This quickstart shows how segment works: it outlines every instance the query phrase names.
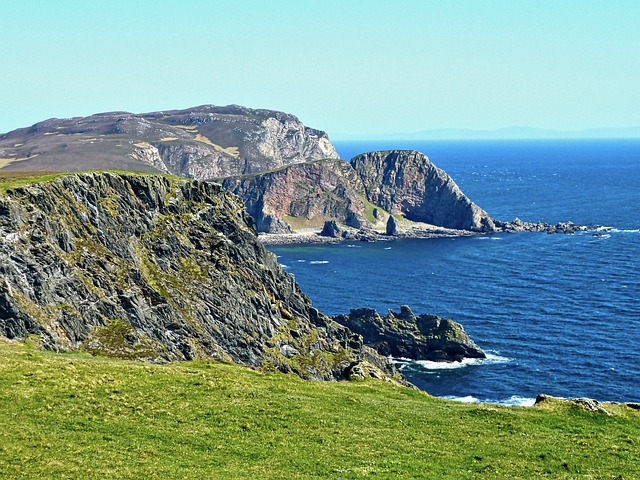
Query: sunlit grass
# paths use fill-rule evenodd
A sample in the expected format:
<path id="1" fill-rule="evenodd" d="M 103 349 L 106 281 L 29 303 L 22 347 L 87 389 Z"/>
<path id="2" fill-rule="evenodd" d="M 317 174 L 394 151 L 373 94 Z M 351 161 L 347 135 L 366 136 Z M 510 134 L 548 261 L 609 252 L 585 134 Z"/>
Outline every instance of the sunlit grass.
<path id="1" fill-rule="evenodd" d="M 639 478 L 640 414 L 626 407 L 610 407 L 616 415 L 588 412 L 577 406 L 552 402 L 545 408 L 533 408 L 459 404 L 431 397 L 424 393 L 375 381 L 332 383 L 313 382 L 278 373 L 266 373 L 230 364 L 196 362 L 153 365 L 72 354 L 62 355 L 38 351 L 26 345 L 0 341 L 0 478 L 362 478 L 432 478 L 436 479 L 505 478 Z"/>

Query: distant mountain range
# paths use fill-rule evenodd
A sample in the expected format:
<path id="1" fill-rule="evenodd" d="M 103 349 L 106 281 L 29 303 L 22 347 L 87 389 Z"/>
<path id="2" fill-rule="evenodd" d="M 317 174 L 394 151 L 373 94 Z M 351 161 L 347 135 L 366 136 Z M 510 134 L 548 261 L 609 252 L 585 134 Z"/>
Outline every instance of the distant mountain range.
<path id="1" fill-rule="evenodd" d="M 515 126 L 489 130 L 458 129 L 454 128 L 427 130 L 410 133 L 406 133 L 371 135 L 360 135 L 338 134 L 331 135 L 334 140 L 429 140 L 469 140 L 492 139 L 560 139 L 597 138 L 640 138 L 640 127 L 618 128 L 598 128 L 579 130 L 553 130 L 531 127 L 521 127 Z"/>

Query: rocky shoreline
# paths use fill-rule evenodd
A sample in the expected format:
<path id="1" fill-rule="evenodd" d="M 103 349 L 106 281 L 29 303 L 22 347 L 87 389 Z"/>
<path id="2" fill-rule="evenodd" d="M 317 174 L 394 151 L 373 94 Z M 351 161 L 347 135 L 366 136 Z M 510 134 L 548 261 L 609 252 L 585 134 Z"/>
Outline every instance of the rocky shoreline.
<path id="1" fill-rule="evenodd" d="M 326 221 L 323 230 L 315 228 L 310 228 L 298 230 L 291 233 L 259 233 L 258 238 L 263 245 L 325 244 L 331 244 L 346 241 L 355 241 L 372 242 L 411 238 L 421 239 L 434 238 L 444 238 L 483 235 L 489 235 L 497 233 L 524 233 L 571 234 L 588 231 L 601 231 L 605 232 L 611 228 L 598 225 L 589 226 L 579 225 L 569 221 L 555 224 L 526 222 L 517 218 L 510 222 L 495 221 L 496 231 L 489 232 L 449 229 L 440 227 L 430 226 L 406 229 L 399 229 L 394 235 L 389 235 L 384 232 L 372 229 L 356 229 L 338 224 L 334 221 Z"/>

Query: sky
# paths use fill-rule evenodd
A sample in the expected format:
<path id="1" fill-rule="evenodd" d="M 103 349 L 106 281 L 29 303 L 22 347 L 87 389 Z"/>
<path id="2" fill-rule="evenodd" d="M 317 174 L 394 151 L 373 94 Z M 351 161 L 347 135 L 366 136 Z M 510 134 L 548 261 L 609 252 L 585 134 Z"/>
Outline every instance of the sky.
<path id="1" fill-rule="evenodd" d="M 516 126 L 561 130 L 640 127 L 640 0 L 502 0 L 170 0 L 1 0 L 0 5 L 0 133 L 53 117 L 63 118 L 109 111 L 146 112 L 184 108 L 205 104 L 234 104 L 285 111 L 299 117 L 306 125 L 327 131 L 331 138 L 405 133 L 448 128 L 487 130 Z"/>

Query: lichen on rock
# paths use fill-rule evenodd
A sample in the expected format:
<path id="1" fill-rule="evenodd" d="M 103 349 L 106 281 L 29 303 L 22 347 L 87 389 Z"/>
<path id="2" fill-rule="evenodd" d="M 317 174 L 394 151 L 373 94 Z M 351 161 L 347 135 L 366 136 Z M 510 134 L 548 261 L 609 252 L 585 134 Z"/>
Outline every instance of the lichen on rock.
<path id="1" fill-rule="evenodd" d="M 359 337 L 314 309 L 291 275 L 283 271 L 272 254 L 257 241 L 254 223 L 239 198 L 213 183 L 153 175 L 91 173 L 66 175 L 50 182 L 9 189 L 0 199 L 0 335 L 19 339 L 35 333 L 47 348 L 64 351 L 84 348 L 91 352 L 158 361 L 212 358 L 256 366 L 268 364 L 313 379 L 345 379 L 347 365 L 373 356 Z M 393 379 L 397 372 L 385 358 L 373 354 L 380 375 Z"/>

